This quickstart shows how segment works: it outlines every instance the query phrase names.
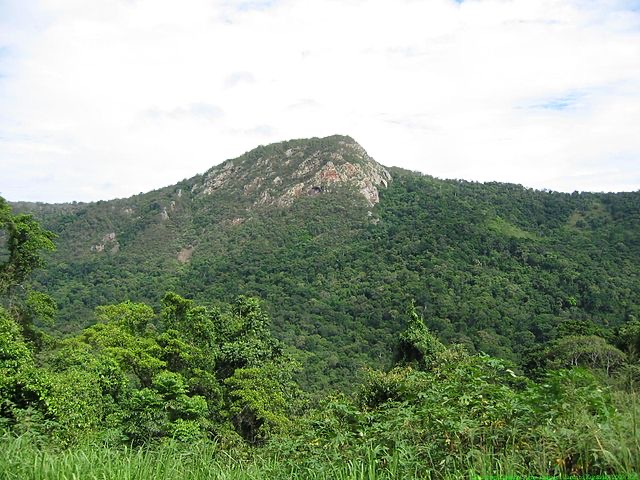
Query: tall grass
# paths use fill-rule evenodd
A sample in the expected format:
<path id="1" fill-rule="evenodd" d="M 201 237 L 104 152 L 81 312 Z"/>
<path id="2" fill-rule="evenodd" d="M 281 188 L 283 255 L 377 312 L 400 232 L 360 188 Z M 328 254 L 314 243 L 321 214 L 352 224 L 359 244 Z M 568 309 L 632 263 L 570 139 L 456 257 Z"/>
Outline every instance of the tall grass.
<path id="1" fill-rule="evenodd" d="M 214 443 L 203 443 L 187 447 L 170 443 L 152 449 L 134 448 L 117 448 L 105 446 L 81 446 L 58 451 L 52 448 L 38 448 L 28 436 L 14 437 L 4 436 L 0 442 L 0 478 L 22 480 L 93 480 L 116 479 L 120 480 L 183 479 L 195 480 L 204 479 L 240 479 L 263 478 L 276 463 L 257 459 L 249 462 L 220 451 Z"/>
<path id="2" fill-rule="evenodd" d="M 175 443 L 167 443 L 152 449 L 133 448 L 117 448 L 105 446 L 85 446 L 62 450 L 38 447 L 29 436 L 15 437 L 6 435 L 0 439 L 0 479 L 5 480 L 175 480 L 250 480 L 268 479 L 281 480 L 384 480 L 417 478 L 426 479 L 495 479 L 550 478 L 536 475 L 535 471 L 527 472 L 520 455 L 494 454 L 490 452 L 472 451 L 465 456 L 457 458 L 444 470 L 435 465 L 417 464 L 398 454 L 382 461 L 373 448 L 363 457 L 336 463 L 330 461 L 296 464 L 276 455 L 253 454 L 249 457 L 242 451 L 235 453 L 224 451 L 212 442 L 187 446 Z M 614 475 L 607 478 L 626 479 L 637 479 L 638 475 L 631 471 L 621 475 Z"/>
<path id="3" fill-rule="evenodd" d="M 236 457 L 217 448 L 215 444 L 200 444 L 187 448 L 183 445 L 169 443 L 153 449 L 139 449 L 87 446 L 58 451 L 50 448 L 38 449 L 28 437 L 5 437 L 0 440 L 0 480 L 149 480 L 247 480 L 276 479 L 324 480 L 334 479 L 389 480 L 399 478 L 409 478 L 395 466 L 391 468 L 381 468 L 373 457 L 362 460 L 353 460 L 337 465 L 331 463 L 297 466 L 283 459 L 253 455 L 249 460 L 242 454 Z"/>
<path id="4" fill-rule="evenodd" d="M 233 480 L 264 479 L 285 480 L 382 480 L 419 478 L 435 480 L 549 478 L 551 474 L 563 478 L 586 472 L 608 474 L 610 477 L 589 477 L 594 478 L 637 479 L 640 471 L 640 440 L 636 426 L 639 408 L 636 395 L 620 394 L 616 400 L 617 414 L 598 423 L 594 417 L 576 415 L 573 427 L 550 425 L 536 429 L 536 434 L 523 440 L 515 430 L 509 442 L 497 444 L 486 438 L 443 458 L 437 455 L 436 446 L 427 444 L 396 443 L 392 449 L 377 443 L 362 441 L 328 447 L 324 445 L 298 451 L 276 440 L 266 447 L 246 447 L 224 448 L 212 441 L 192 444 L 169 442 L 146 448 L 117 447 L 104 445 L 80 445 L 64 449 L 42 443 L 43 438 L 28 433 L 18 436 L 8 433 L 0 436 L 0 480 L 162 480 L 167 479 L 202 480 L 206 479 Z M 570 467 L 564 463 L 570 458 L 578 459 Z"/>

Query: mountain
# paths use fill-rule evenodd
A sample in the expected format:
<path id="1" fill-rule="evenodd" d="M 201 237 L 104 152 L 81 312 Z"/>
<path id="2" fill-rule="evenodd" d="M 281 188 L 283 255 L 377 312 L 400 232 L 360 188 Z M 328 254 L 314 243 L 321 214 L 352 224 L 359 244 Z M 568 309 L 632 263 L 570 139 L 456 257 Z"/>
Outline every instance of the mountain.
<path id="1" fill-rule="evenodd" d="M 534 368 L 542 347 L 561 335 L 595 333 L 607 337 L 615 327 L 640 316 L 640 193 L 599 194 L 543 192 L 508 184 L 443 180 L 378 164 L 350 137 L 334 136 L 320 139 L 297 140 L 260 147 L 173 186 L 123 199 L 83 204 L 13 204 L 14 210 L 31 212 L 57 235 L 58 251 L 49 258 L 49 266 L 37 277 L 38 286 L 53 295 L 60 305 L 59 333 L 71 332 L 93 322 L 94 307 L 127 299 L 155 304 L 168 289 L 203 303 L 225 302 L 240 294 L 260 296 L 273 317 L 273 332 L 291 346 L 304 366 L 300 379 L 307 388 L 348 387 L 364 365 L 389 365 L 395 335 L 404 327 L 406 307 L 414 301 L 429 325 L 442 339 L 512 360 L 524 368 Z"/>

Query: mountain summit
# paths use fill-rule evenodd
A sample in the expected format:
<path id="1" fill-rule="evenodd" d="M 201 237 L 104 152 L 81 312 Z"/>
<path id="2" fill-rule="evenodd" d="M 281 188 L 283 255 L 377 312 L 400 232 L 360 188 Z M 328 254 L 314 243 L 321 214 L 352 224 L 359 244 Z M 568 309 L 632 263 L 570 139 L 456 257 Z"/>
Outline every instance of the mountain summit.
<path id="1" fill-rule="evenodd" d="M 300 196 L 314 196 L 329 192 L 345 186 L 355 188 L 366 200 L 371 207 L 379 201 L 378 186 L 386 187 L 392 176 L 387 169 L 373 160 L 359 144 L 349 137 L 336 135 L 331 137 L 288 141 L 264 147 L 259 147 L 233 160 L 228 160 L 206 172 L 201 180 L 193 185 L 192 192 L 207 195 L 211 195 L 221 190 L 240 192 L 245 196 L 253 199 L 253 206 L 268 205 L 289 206 Z"/>
<path id="2" fill-rule="evenodd" d="M 353 139 L 341 135 L 264 145 L 172 186 L 123 199 L 76 205 L 14 204 L 15 210 L 33 212 L 46 228 L 56 233 L 58 250 L 49 257 L 48 267 L 37 275 L 34 282 L 54 297 L 61 309 L 56 329 L 63 334 L 95 322 L 94 307 L 129 300 L 158 305 L 167 290 L 208 305 L 231 301 L 239 294 L 260 297 L 273 317 L 273 334 L 298 350 L 303 385 L 314 390 L 340 385 L 348 388 L 363 365 L 389 366 L 397 333 L 405 328 L 407 305 L 414 303 L 430 328 L 444 341 L 512 360 L 523 368 L 539 361 L 531 354 L 563 335 L 613 328 L 640 315 L 640 193 L 572 194 L 534 191 L 517 185 L 443 180 L 377 164 Z"/>
<path id="3" fill-rule="evenodd" d="M 206 255 L 212 247 L 228 241 L 220 238 L 234 234 L 226 231 L 246 222 L 253 224 L 264 215 L 274 215 L 276 210 L 291 209 L 296 202 L 316 200 L 322 203 L 333 202 L 349 209 L 349 214 L 363 219 L 373 214 L 369 210 L 380 201 L 379 189 L 388 186 L 392 178 L 389 171 L 370 157 L 361 145 L 348 136 L 335 135 L 323 138 L 297 139 L 258 147 L 234 159 L 229 159 L 201 174 L 173 185 L 127 198 L 89 203 L 51 205 L 39 203 L 18 202 L 14 204 L 15 210 L 33 212 L 50 228 L 59 235 L 60 256 L 76 260 L 93 257 L 117 256 L 123 259 L 131 255 L 152 256 L 145 263 L 177 260 L 181 264 L 189 263 L 193 256 Z M 306 215 L 311 215 L 305 206 L 301 206 Z"/>

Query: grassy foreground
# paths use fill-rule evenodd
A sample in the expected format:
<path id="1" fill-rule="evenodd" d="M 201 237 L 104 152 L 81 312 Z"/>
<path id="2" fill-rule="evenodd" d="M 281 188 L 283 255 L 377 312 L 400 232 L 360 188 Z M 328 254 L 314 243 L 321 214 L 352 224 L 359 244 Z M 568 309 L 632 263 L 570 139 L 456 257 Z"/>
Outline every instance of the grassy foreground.
<path id="1" fill-rule="evenodd" d="M 296 464 L 271 452 L 253 453 L 249 456 L 245 450 L 227 452 L 211 442 L 195 444 L 187 447 L 183 444 L 169 442 L 150 449 L 140 448 L 117 448 L 105 446 L 78 446 L 63 450 L 38 446 L 36 441 L 27 435 L 20 437 L 5 435 L 0 440 L 0 479 L 31 480 L 151 480 L 174 479 L 193 480 L 216 479 L 223 480 L 234 479 L 337 479 L 385 480 L 389 479 L 434 478 L 447 480 L 460 479 L 508 479 L 579 478 L 541 476 L 532 471 L 529 477 L 515 464 L 516 458 L 498 457 L 490 455 L 470 455 L 457 461 L 458 472 L 448 473 L 435 468 L 432 472 L 427 465 L 418 465 L 398 452 L 386 460 L 372 448 L 363 457 L 339 463 L 333 462 L 328 456 L 325 462 L 316 460 L 312 463 Z M 639 479 L 637 473 L 629 472 L 621 475 L 579 477 L 587 479 Z"/>
<path id="2" fill-rule="evenodd" d="M 241 453 L 235 455 L 221 450 L 213 443 L 198 444 L 188 449 L 178 444 L 166 444 L 153 449 L 135 449 L 85 446 L 61 451 L 38 448 L 26 437 L 13 438 L 5 437 L 0 442 L 0 478 L 22 480 L 90 480 L 107 479 L 130 480 L 151 480 L 174 479 L 193 480 L 216 479 L 222 480 L 249 479 L 381 479 L 406 478 L 407 471 L 401 472 L 398 466 L 379 468 L 374 460 L 370 461 L 353 461 L 343 465 L 321 464 L 314 467 L 296 468 L 286 461 L 274 457 L 270 458 L 254 455 L 249 459 Z"/>

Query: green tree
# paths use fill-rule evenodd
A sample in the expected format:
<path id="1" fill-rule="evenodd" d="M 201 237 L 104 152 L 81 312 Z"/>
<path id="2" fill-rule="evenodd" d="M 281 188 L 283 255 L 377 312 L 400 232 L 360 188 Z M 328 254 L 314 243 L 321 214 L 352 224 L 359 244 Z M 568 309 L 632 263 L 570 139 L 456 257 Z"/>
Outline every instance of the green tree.
<path id="1" fill-rule="evenodd" d="M 250 443 L 261 443 L 274 434 L 280 434 L 287 431 L 291 424 L 291 417 L 298 412 L 302 404 L 301 392 L 293 380 L 292 375 L 295 365 L 291 362 L 282 362 L 276 363 L 268 363 L 258 367 L 240 368 L 235 370 L 234 374 L 223 382 L 228 387 L 229 409 L 232 421 L 238 433 Z"/>
<path id="2" fill-rule="evenodd" d="M 429 330 L 426 326 L 423 319 L 416 311 L 414 304 L 411 304 L 408 310 L 409 321 L 405 330 L 400 336 L 397 357 L 400 362 L 410 364 L 415 363 L 420 369 L 427 370 L 434 366 L 438 356 L 445 350 L 444 346 Z"/>
<path id="3" fill-rule="evenodd" d="M 21 428 L 26 424 L 20 420 L 33 415 L 37 417 L 36 427 L 43 431 L 52 425 L 47 421 L 59 419 L 56 409 L 56 381 L 45 370 L 38 367 L 34 359 L 35 347 L 41 347 L 43 337 L 34 325 L 34 321 L 52 322 L 56 309 L 55 302 L 47 295 L 24 288 L 11 292 L 17 287 L 22 287 L 33 270 L 43 265 L 42 252 L 54 249 L 53 234 L 43 228 L 29 215 L 13 215 L 6 201 L 0 197 L 0 240 L 4 241 L 5 252 L 0 252 L 0 415 L 12 428 Z"/>
<path id="4" fill-rule="evenodd" d="M 616 338 L 616 344 L 624 351 L 628 354 L 630 359 L 637 362 L 640 358 L 640 321 L 632 316 L 630 320 L 619 328 Z"/>
<path id="5" fill-rule="evenodd" d="M 53 242 L 55 234 L 42 228 L 40 224 L 29 214 L 12 215 L 10 207 L 4 199 L 0 196 L 0 229 L 5 237 L 7 249 L 7 256 L 0 265 L 0 295 L 5 294 L 14 286 L 23 284 L 28 278 L 32 271 L 43 266 L 42 251 L 52 251 L 56 248 Z"/>
<path id="6" fill-rule="evenodd" d="M 603 370 L 607 375 L 611 375 L 614 371 L 625 363 L 627 359 L 626 355 L 621 351 L 601 337 L 593 335 L 584 336 L 572 335 L 573 336 L 562 337 L 551 344 L 548 355 L 552 366 L 556 368 L 563 368 L 580 366 Z"/>

